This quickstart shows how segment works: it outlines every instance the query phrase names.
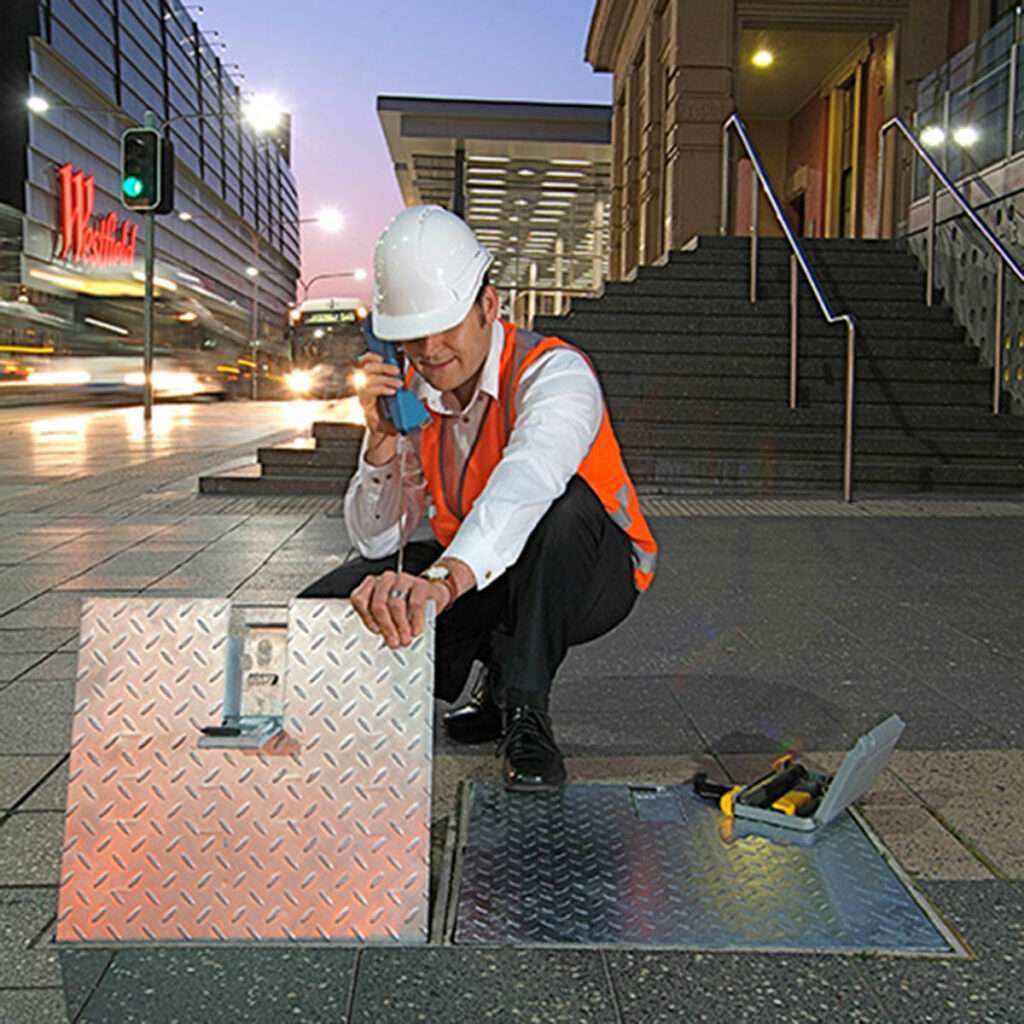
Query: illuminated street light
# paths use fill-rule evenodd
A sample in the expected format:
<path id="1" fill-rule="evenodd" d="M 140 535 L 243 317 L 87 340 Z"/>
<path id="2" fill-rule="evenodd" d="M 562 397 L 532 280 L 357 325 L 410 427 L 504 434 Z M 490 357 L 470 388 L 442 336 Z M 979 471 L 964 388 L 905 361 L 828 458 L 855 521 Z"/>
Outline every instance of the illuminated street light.
<path id="1" fill-rule="evenodd" d="M 43 96 L 33 95 L 27 101 L 27 106 L 30 111 L 37 114 L 42 114 L 47 112 L 51 108 L 49 103 Z"/>
<path id="2" fill-rule="evenodd" d="M 250 99 L 246 104 L 243 111 L 245 119 L 255 131 L 262 133 L 272 132 L 278 128 L 284 116 L 284 109 L 276 99 L 266 94 L 258 94 Z"/>
<path id="3" fill-rule="evenodd" d="M 189 222 L 193 220 L 193 216 L 190 212 L 186 211 L 181 211 L 178 215 L 179 220 L 185 222 Z"/>
<path id="4" fill-rule="evenodd" d="M 774 56 L 772 52 L 766 49 L 760 49 L 752 56 L 752 63 L 759 68 L 767 68 L 773 65 L 774 61 Z"/>
<path id="5" fill-rule="evenodd" d="M 295 370 L 286 375 L 286 381 L 289 388 L 294 394 L 307 394 L 312 390 L 313 384 L 313 376 L 308 372 L 299 370 Z"/>
<path id="6" fill-rule="evenodd" d="M 326 232 L 331 233 L 336 233 L 340 231 L 344 225 L 344 218 L 341 212 L 335 208 L 329 207 L 321 210 L 316 216 L 315 220 L 319 227 Z"/>
<path id="7" fill-rule="evenodd" d="M 980 135 L 977 129 L 970 125 L 965 125 L 956 129 L 953 134 L 953 139 L 955 143 L 963 148 L 969 148 L 975 145 L 980 139 Z"/>
<path id="8" fill-rule="evenodd" d="M 248 266 L 245 270 L 245 274 L 249 277 L 255 279 L 260 273 L 259 269 L 253 266 Z"/>
<path id="9" fill-rule="evenodd" d="M 927 148 L 935 148 L 943 144 L 946 136 L 944 131 L 939 125 L 932 125 L 925 128 L 921 134 L 921 141 Z"/>

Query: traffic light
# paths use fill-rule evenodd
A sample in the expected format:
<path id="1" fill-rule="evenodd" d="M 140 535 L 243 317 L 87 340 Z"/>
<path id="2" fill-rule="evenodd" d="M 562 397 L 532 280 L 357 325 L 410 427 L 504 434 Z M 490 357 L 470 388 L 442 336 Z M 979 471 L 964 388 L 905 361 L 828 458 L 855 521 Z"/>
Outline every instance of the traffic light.
<path id="1" fill-rule="evenodd" d="M 128 209 L 161 213 L 172 213 L 174 197 L 174 159 L 171 145 L 156 128 L 143 127 L 127 129 L 122 136 L 121 159 L 121 197 L 123 205 Z"/>

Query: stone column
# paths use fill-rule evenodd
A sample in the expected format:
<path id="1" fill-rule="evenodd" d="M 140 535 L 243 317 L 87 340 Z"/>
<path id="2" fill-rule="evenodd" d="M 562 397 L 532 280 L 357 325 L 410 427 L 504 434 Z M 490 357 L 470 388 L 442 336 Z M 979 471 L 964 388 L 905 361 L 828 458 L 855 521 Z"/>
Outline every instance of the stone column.
<path id="1" fill-rule="evenodd" d="M 612 128 L 613 150 L 611 169 L 609 272 L 610 280 L 621 280 L 625 275 L 625 263 L 623 242 L 624 228 L 625 193 L 625 130 L 626 122 L 625 89 L 623 85 L 614 103 Z"/>
<path id="2" fill-rule="evenodd" d="M 623 243 L 623 276 L 630 276 L 640 263 L 640 158 L 643 82 L 643 50 L 628 71 L 625 87 L 625 140 L 623 175 L 622 231 Z"/>
<path id="3" fill-rule="evenodd" d="M 599 198 L 594 202 L 593 223 L 592 286 L 595 293 L 600 290 L 604 279 L 605 270 L 604 265 L 604 253 L 603 248 L 605 205 L 603 200 Z"/>
<path id="4" fill-rule="evenodd" d="M 642 73 L 644 89 L 640 108 L 639 197 L 639 232 L 638 247 L 641 263 L 647 264 L 656 261 L 663 254 L 664 140 L 663 114 L 665 105 L 662 48 L 664 42 L 662 29 L 663 17 L 655 14 L 648 23 L 645 33 L 644 54 Z"/>
<path id="5" fill-rule="evenodd" d="M 721 147 L 721 126 L 734 109 L 735 21 L 735 0 L 717 0 L 712 5 L 703 0 L 673 0 L 675 9 L 668 21 L 670 35 L 666 119 L 665 241 L 667 249 L 677 249 L 696 234 L 717 234 L 720 207 Z"/>

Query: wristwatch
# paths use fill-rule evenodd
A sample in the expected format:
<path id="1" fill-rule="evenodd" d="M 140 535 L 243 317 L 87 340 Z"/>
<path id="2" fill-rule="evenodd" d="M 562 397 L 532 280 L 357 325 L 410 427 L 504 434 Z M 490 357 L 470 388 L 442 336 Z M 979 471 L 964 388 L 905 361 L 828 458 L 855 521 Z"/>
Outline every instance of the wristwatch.
<path id="1" fill-rule="evenodd" d="M 449 569 L 442 565 L 435 565 L 429 567 L 421 573 L 422 578 L 435 582 L 440 582 L 444 584 L 450 595 L 449 607 L 458 599 L 459 595 L 455 582 Z"/>

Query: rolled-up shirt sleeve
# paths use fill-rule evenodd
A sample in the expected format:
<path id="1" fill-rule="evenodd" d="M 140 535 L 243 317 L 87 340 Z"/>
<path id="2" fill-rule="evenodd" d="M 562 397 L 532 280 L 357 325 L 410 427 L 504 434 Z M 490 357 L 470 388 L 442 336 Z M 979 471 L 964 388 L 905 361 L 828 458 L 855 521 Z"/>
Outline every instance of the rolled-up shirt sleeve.
<path id="1" fill-rule="evenodd" d="M 534 529 L 555 500 L 560 497 L 590 449 L 598 433 L 603 415 L 603 398 L 597 378 L 583 355 L 562 347 L 539 357 L 523 374 L 517 399 L 516 421 L 504 453 L 445 553 L 469 565 L 481 590 L 495 581 L 518 559 Z"/>
<path id="2" fill-rule="evenodd" d="M 407 540 L 422 518 L 425 505 L 425 485 L 417 447 L 406 437 L 398 438 L 398 453 L 389 463 L 379 466 L 370 465 L 365 458 L 369 434 L 364 432 L 356 471 L 349 482 L 344 501 L 344 517 L 350 540 L 362 556 L 369 559 L 383 558 L 396 552 L 402 540 Z M 400 474 L 400 459 L 404 468 Z"/>

